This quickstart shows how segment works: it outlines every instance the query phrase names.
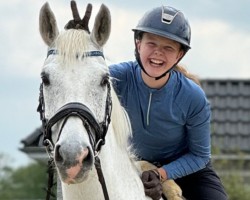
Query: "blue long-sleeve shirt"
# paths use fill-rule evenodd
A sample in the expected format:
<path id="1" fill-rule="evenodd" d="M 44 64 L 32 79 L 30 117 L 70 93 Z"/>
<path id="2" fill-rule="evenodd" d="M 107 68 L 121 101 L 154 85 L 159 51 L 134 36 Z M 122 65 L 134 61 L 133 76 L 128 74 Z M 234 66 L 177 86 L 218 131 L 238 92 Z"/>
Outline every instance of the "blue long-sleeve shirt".
<path id="1" fill-rule="evenodd" d="M 195 83 L 187 78 L 181 73 L 177 71 L 172 71 L 168 82 L 160 89 L 153 89 L 148 87 L 143 81 L 141 74 L 141 69 L 137 62 L 130 61 L 110 66 L 110 72 L 115 90 L 122 104 L 128 113 L 131 120 L 133 135 L 131 141 L 137 155 L 142 158 L 151 162 L 162 162 L 170 160 L 175 160 L 163 166 L 167 173 L 169 179 L 176 179 L 192 173 L 204 168 L 209 161 L 211 155 L 210 144 L 210 106 L 202 89 Z"/>

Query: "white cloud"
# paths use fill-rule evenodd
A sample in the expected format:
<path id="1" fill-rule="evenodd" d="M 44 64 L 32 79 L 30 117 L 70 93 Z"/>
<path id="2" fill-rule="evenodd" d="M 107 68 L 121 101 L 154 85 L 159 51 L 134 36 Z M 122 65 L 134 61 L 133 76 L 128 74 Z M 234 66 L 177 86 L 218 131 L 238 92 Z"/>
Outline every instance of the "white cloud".
<path id="1" fill-rule="evenodd" d="M 46 46 L 41 39 L 39 31 L 39 12 L 43 3 L 29 0 L 25 2 L 27 8 L 10 14 L 10 10 L 13 11 L 14 4 L 5 4 L 1 10 L 7 10 L 8 15 L 4 15 L 0 21 L 3 25 L 3 30 L 1 34 L 5 40 L 3 41 L 5 48 L 0 49 L 1 55 L 3 55 L 3 59 L 1 59 L 2 67 L 5 72 L 17 76 L 39 77 L 40 70 L 46 55 Z M 105 48 L 105 53 L 108 60 L 117 62 L 122 60 L 133 59 L 133 34 L 131 30 L 135 25 L 137 16 L 134 14 L 120 8 L 110 6 L 112 21 L 112 29 L 110 38 Z M 72 18 L 70 7 L 66 3 L 52 2 L 49 3 L 51 8 L 54 13 L 57 20 L 59 30 L 62 30 L 67 21 Z M 93 4 L 93 9 L 92 16 L 90 20 L 90 30 L 92 29 L 95 17 L 99 9 L 101 4 Z M 85 7 L 80 11 L 80 4 L 78 7 L 81 17 L 85 11 Z M 19 2 L 18 0 L 15 3 Z"/>
<path id="2" fill-rule="evenodd" d="M 106 46 L 105 51 L 106 49 L 106 54 L 111 62 L 119 62 L 129 60 L 133 60 L 134 58 L 134 43 L 132 27 L 133 28 L 135 27 L 140 16 L 138 14 L 130 12 L 129 14 L 127 10 L 126 10 L 116 7 L 117 8 L 112 8 L 112 29 L 110 38 Z"/>
<path id="3" fill-rule="evenodd" d="M 248 33 L 238 27 L 234 27 L 230 24 L 223 21 L 215 20 L 211 21 L 207 20 L 195 20 L 191 21 L 192 29 L 192 50 L 187 54 L 187 58 L 183 60 L 187 66 L 202 77 L 233 77 L 246 78 L 250 76 L 246 70 L 249 60 L 247 53 L 250 48 Z M 1 10 L 7 15 L 3 15 L 1 21 L 3 25 L 3 30 L 1 34 L 4 39 L 3 43 L 6 47 L 0 51 L 3 56 L 1 67 L 5 71 L 12 74 L 34 77 L 38 77 L 40 69 L 46 54 L 46 48 L 40 36 L 38 23 L 39 11 L 44 2 L 28 0 L 20 4 L 20 0 L 16 0 L 11 3 L 4 4 Z M 110 38 L 104 50 L 107 58 L 111 62 L 116 62 L 134 59 L 134 49 L 133 32 L 130 30 L 135 27 L 142 14 L 137 12 L 131 12 L 115 4 L 110 6 L 112 21 L 112 29 Z M 62 29 L 68 20 L 72 18 L 69 6 L 69 2 L 59 1 L 51 1 L 50 5 L 57 19 L 59 29 Z M 99 9 L 101 3 L 94 3 L 92 16 L 90 22 L 90 29 L 92 29 L 94 18 Z M 85 11 L 85 5 L 81 8 L 80 2 L 78 5 L 79 11 L 82 16 Z M 17 9 L 15 5 L 23 5 L 24 9 Z M 237 65 L 237 71 L 235 70 Z"/>
<path id="4" fill-rule="evenodd" d="M 201 77 L 218 78 L 249 78 L 250 74 L 248 68 L 249 62 L 250 64 L 250 59 L 248 55 L 250 51 L 250 42 L 249 33 L 241 31 L 239 28 L 231 26 L 231 25 L 223 21 L 215 20 L 217 21 L 202 21 L 196 20 L 198 21 L 193 22 L 192 43 L 192 48 L 190 52 L 191 56 L 188 57 L 187 61 L 187 65 L 189 65 L 189 68 L 198 73 Z"/>

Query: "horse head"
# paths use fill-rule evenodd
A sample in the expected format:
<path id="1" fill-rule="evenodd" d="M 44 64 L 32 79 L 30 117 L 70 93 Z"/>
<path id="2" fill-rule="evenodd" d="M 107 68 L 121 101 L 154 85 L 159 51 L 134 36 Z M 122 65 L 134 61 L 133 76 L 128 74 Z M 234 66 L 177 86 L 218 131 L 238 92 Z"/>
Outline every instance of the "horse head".
<path id="1" fill-rule="evenodd" d="M 56 19 L 48 3 L 44 4 L 40 11 L 39 25 L 41 37 L 48 47 L 47 57 L 42 68 L 41 75 L 42 81 L 41 85 L 39 111 L 44 124 L 45 138 L 45 142 L 54 160 L 57 170 L 62 181 L 68 184 L 79 183 L 85 180 L 93 166 L 95 157 L 104 142 L 110 115 L 110 95 L 109 74 L 107 66 L 102 52 L 102 48 L 109 38 L 111 25 L 111 19 L 109 9 L 102 4 L 95 19 L 93 30 L 90 32 L 88 28 L 88 22 L 90 17 L 92 6 L 88 5 L 85 15 L 82 20 L 78 13 L 76 5 L 72 0 L 71 5 L 74 19 L 69 22 L 63 31 L 59 32 L 57 25 Z"/>

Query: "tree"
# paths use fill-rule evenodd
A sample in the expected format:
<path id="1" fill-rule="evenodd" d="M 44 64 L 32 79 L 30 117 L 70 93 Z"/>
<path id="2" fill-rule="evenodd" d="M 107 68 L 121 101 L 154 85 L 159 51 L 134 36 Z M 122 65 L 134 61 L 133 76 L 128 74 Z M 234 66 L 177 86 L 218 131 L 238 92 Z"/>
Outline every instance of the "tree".
<path id="1" fill-rule="evenodd" d="M 10 179 L 12 172 L 13 174 L 13 170 L 8 164 L 9 160 L 10 160 L 8 156 L 2 153 L 0 153 L 0 200 L 9 199 L 10 199 L 10 197 L 7 193 L 6 195 L 5 192 L 8 187 L 9 184 L 10 186 Z"/>
<path id="2" fill-rule="evenodd" d="M 21 200 L 21 199 L 25 200 L 34 199 L 45 199 L 46 194 L 45 187 L 46 189 L 47 178 L 46 167 L 38 163 L 32 163 L 26 166 L 15 169 L 11 168 L 6 162 L 1 161 L 6 160 L 7 156 L 0 153 L 0 200 L 10 200 L 17 199 Z"/>

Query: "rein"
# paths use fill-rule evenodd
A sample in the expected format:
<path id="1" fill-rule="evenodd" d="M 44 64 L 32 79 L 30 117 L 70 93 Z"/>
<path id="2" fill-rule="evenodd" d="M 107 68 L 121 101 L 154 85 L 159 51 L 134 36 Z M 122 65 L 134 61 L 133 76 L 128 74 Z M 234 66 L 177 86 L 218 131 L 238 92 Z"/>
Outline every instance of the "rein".
<path id="1" fill-rule="evenodd" d="M 105 199 L 105 200 L 109 200 L 108 192 L 106 186 L 105 180 L 102 172 L 100 160 L 98 156 L 102 146 L 105 144 L 105 138 L 111 119 L 112 106 L 111 93 L 111 89 L 110 82 L 107 82 L 107 92 L 105 112 L 104 119 L 102 122 L 98 123 L 96 119 L 90 109 L 85 105 L 81 103 L 77 102 L 72 102 L 68 103 L 60 108 L 58 110 L 50 119 L 46 119 L 45 114 L 45 105 L 43 91 L 43 83 L 40 84 L 40 88 L 39 103 L 37 110 L 40 114 L 40 118 L 42 122 L 43 131 L 44 137 L 44 144 L 49 157 L 48 165 L 50 169 L 50 167 L 54 161 L 53 154 L 54 149 L 55 145 L 52 139 L 52 128 L 58 121 L 63 120 L 62 125 L 60 128 L 57 140 L 58 141 L 60 137 L 62 131 L 69 117 L 76 116 L 80 118 L 84 126 L 87 131 L 94 154 L 95 160 L 95 167 L 97 171 L 99 181 L 102 187 Z M 49 169 L 49 176 L 47 193 L 46 200 L 50 200 L 51 190 L 53 183 L 53 171 Z M 87 57 L 96 56 L 101 56 L 104 58 L 102 51 L 91 51 L 83 54 L 83 56 L 89 56 Z M 57 49 L 50 49 L 48 52 L 47 57 L 52 54 L 58 54 Z"/>

